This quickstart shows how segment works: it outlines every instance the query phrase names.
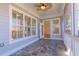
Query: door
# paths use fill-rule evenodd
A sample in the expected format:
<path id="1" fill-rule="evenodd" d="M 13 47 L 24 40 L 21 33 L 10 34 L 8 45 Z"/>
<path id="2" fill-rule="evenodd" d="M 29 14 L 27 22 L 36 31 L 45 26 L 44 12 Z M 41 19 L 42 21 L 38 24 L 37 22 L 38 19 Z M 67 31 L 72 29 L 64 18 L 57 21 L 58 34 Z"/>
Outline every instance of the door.
<path id="1" fill-rule="evenodd" d="M 40 38 L 43 38 L 43 23 L 40 23 Z"/>
<path id="2" fill-rule="evenodd" d="M 43 25 L 44 31 L 44 38 L 50 38 L 51 37 L 51 33 L 50 30 L 51 32 L 50 25 L 50 20 L 44 20 L 44 27 Z"/>

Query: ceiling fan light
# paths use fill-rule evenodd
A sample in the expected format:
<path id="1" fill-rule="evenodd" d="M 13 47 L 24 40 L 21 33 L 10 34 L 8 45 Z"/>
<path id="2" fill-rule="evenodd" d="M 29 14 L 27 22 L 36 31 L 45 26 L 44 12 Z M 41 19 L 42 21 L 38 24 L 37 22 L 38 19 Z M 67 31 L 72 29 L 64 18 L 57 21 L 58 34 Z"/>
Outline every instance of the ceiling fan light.
<path id="1" fill-rule="evenodd" d="M 41 6 L 41 8 L 43 11 L 46 7 L 45 6 Z"/>
<path id="2" fill-rule="evenodd" d="M 37 7 L 37 10 L 44 11 L 48 10 L 49 9 L 53 6 L 52 5 L 51 3 L 38 3 L 34 5 Z"/>

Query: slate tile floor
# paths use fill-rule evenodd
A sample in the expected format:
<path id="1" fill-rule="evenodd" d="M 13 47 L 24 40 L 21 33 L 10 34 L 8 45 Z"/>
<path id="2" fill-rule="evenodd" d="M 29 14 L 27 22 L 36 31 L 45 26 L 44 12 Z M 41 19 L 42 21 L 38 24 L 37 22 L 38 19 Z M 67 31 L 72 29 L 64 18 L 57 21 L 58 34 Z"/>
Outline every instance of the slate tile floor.
<path id="1" fill-rule="evenodd" d="M 11 55 L 12 56 L 66 56 L 65 51 L 66 53 L 66 48 L 63 41 L 61 40 L 54 40 L 46 39 L 42 39 L 38 41 L 22 49 Z"/>

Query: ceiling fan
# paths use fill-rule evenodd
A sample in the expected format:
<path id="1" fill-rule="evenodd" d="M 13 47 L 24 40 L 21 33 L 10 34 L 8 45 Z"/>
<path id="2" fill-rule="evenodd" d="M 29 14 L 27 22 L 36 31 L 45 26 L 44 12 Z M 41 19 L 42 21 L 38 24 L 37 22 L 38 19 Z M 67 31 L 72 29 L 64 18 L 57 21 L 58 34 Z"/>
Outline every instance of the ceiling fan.
<path id="1" fill-rule="evenodd" d="M 38 3 L 36 4 L 35 5 L 37 10 L 44 11 L 45 11 L 51 8 L 52 6 L 52 4 L 50 3 Z"/>

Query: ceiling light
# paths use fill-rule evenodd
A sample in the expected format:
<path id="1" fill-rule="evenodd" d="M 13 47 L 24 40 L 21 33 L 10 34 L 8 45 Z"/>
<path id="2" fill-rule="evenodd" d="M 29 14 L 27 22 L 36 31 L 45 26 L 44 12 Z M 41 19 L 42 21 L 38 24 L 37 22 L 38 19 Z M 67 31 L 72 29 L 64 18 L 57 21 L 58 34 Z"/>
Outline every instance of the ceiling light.
<path id="1" fill-rule="evenodd" d="M 41 8 L 43 11 L 46 7 L 45 6 L 41 6 Z"/>
<path id="2" fill-rule="evenodd" d="M 50 3 L 39 3 L 35 4 L 35 5 L 38 11 L 41 10 L 41 11 L 45 11 L 51 8 L 52 6 L 52 4 Z"/>

